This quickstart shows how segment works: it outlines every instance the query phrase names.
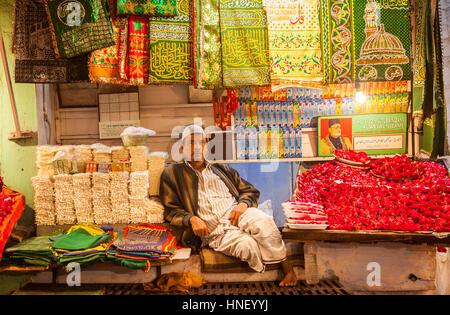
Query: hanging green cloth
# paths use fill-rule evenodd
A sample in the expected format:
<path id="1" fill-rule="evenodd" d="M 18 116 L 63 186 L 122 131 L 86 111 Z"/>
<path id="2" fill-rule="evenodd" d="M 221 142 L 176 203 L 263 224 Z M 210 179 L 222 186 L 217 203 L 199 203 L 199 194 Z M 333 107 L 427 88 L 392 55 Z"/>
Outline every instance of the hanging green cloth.
<path id="1" fill-rule="evenodd" d="M 222 48 L 222 61 L 223 87 L 232 88 L 242 86 L 267 86 L 271 84 L 267 23 L 267 18 L 262 5 L 262 0 L 239 0 L 235 1 L 225 0 L 219 0 L 220 6 L 219 10 L 220 16 L 220 28 Z"/>
<path id="2" fill-rule="evenodd" d="M 217 0 L 195 0 L 193 3 L 194 18 L 193 25 L 193 31 L 194 35 L 193 39 L 194 51 L 194 87 L 200 89 L 218 89 L 222 88 L 222 66 L 221 45 L 219 15 L 219 4 Z"/>
<path id="3" fill-rule="evenodd" d="M 431 159 L 433 159 L 440 155 L 446 154 L 446 146 L 445 142 L 446 136 L 446 121 L 445 104 L 443 90 L 442 51 L 441 53 L 441 33 L 438 9 L 433 7 L 431 1 L 428 0 L 424 27 L 425 45 L 425 54 L 426 58 L 425 69 L 424 96 L 422 107 L 423 119 L 423 126 L 419 144 L 421 157 Z"/>
<path id="4" fill-rule="evenodd" d="M 347 0 L 322 0 L 321 5 L 322 44 L 323 54 L 324 78 L 326 83 L 343 83 L 355 81 L 386 81 L 411 80 L 410 37 L 410 21 L 408 1 Z"/>
<path id="5" fill-rule="evenodd" d="M 150 36 L 149 73 L 149 84 L 170 84 L 174 83 L 189 84 L 193 83 L 193 60 L 192 52 L 193 46 L 192 35 L 192 4 L 191 0 L 178 0 L 178 16 L 171 18 L 159 18 L 155 17 L 149 19 Z"/>
<path id="6" fill-rule="evenodd" d="M 75 1 L 59 0 L 47 0 L 45 3 L 55 53 L 57 57 L 68 58 L 111 46 L 115 44 L 111 18 L 105 1 L 101 0 L 79 0 Z"/>

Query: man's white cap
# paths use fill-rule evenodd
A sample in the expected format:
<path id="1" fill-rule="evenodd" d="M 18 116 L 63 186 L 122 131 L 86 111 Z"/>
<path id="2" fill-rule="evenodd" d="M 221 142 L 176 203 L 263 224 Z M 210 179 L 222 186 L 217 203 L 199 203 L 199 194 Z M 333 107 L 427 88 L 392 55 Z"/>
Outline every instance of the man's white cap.
<path id="1" fill-rule="evenodd" d="M 185 128 L 182 135 L 182 138 L 184 141 L 185 137 L 192 135 L 190 134 L 202 134 L 206 139 L 206 134 L 202 127 L 198 125 L 190 125 Z"/>

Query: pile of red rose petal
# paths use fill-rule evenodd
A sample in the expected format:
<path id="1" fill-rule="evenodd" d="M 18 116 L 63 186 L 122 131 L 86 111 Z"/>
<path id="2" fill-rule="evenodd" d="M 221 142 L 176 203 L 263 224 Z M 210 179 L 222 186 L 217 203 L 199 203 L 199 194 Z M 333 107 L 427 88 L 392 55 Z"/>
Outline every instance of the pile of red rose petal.
<path id="1" fill-rule="evenodd" d="M 310 202 L 322 205 L 325 213 L 328 218 L 329 229 L 336 230 L 384 230 L 407 231 L 450 231 L 450 180 L 447 169 L 443 165 L 433 162 L 414 162 L 410 161 L 419 172 L 413 178 L 408 171 L 403 172 L 406 155 L 397 157 L 380 159 L 371 165 L 381 166 L 392 171 L 393 175 L 386 178 L 376 177 L 371 173 L 374 169 L 361 169 L 349 167 L 334 161 L 315 165 L 313 169 L 298 176 L 297 202 Z"/>
<path id="2" fill-rule="evenodd" d="M 410 160 L 407 156 L 402 155 L 397 155 L 393 157 L 389 157 L 382 159 L 378 160 L 374 160 L 370 162 L 371 171 L 376 175 L 383 177 L 389 180 L 393 180 L 416 179 L 420 177 L 424 173 L 425 169 L 423 167 L 424 163 Z"/>
<path id="3" fill-rule="evenodd" d="M 328 221 L 322 205 L 308 202 L 286 201 L 282 205 L 288 226 L 292 228 L 303 228 L 324 229 L 328 227 Z"/>
<path id="4" fill-rule="evenodd" d="M 369 156 L 364 152 L 346 151 L 341 149 L 337 149 L 336 151 L 335 149 L 334 155 L 335 157 L 342 160 L 351 162 L 355 162 L 355 164 L 365 165 L 369 163 L 371 160 L 370 156 Z"/>

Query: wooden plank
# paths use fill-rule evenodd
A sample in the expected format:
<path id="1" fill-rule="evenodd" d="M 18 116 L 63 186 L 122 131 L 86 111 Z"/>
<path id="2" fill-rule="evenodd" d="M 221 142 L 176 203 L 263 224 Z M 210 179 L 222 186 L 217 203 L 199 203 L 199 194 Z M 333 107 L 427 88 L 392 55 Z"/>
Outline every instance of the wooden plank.
<path id="1" fill-rule="evenodd" d="M 366 243 L 389 242 L 395 242 L 411 244 L 426 244 L 432 246 L 448 246 L 450 243 L 450 233 L 440 233 L 424 232 L 420 233 L 414 232 L 377 231 L 345 231 L 323 230 L 296 230 L 288 228 L 284 228 L 282 232 L 283 240 L 293 242 L 319 241 L 351 243 Z"/>

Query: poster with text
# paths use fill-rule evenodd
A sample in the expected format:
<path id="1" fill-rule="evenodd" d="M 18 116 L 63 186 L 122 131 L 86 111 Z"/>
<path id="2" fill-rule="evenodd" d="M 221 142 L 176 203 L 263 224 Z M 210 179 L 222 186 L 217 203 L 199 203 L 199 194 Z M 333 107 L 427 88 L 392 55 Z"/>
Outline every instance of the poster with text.
<path id="1" fill-rule="evenodd" d="M 359 152 L 366 152 L 367 154 L 378 155 L 401 154 L 406 152 L 407 116 L 405 113 L 395 113 L 391 114 L 374 114 L 343 116 L 326 116 L 318 118 L 318 156 L 332 156 L 336 149 L 351 150 Z"/>

